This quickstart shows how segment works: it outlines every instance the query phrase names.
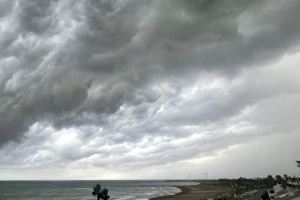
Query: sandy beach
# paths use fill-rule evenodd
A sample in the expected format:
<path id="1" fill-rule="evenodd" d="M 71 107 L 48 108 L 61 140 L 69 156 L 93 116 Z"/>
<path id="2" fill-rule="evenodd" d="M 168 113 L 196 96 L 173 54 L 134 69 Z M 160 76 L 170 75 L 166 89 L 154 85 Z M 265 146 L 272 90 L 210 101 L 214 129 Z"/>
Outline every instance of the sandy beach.
<path id="1" fill-rule="evenodd" d="M 200 185 L 184 186 L 179 186 L 177 187 L 181 189 L 181 192 L 174 195 L 165 196 L 161 197 L 151 198 L 151 200 L 198 200 L 202 199 L 213 198 L 231 193 L 231 188 L 230 188 L 226 186 L 212 185 L 202 184 L 198 184 Z"/>
<path id="2" fill-rule="evenodd" d="M 208 184 L 202 183 L 204 184 L 185 186 L 175 186 L 181 190 L 182 191 L 174 195 L 170 195 L 166 196 L 152 198 L 149 200 L 206 200 L 209 198 L 221 198 L 227 196 L 227 197 L 231 197 L 233 190 L 233 189 L 227 186 L 212 184 Z M 283 198 L 281 199 L 284 200 L 300 200 L 300 193 L 298 190 L 291 198 L 291 196 Z M 255 199 L 260 199 L 261 193 L 258 193 L 258 194 L 250 198 Z"/>

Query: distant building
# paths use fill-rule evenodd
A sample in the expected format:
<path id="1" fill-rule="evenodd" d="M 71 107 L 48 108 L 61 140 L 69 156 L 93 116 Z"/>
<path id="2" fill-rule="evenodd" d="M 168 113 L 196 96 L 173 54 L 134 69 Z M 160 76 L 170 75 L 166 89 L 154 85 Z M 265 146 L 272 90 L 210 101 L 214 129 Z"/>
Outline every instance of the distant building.
<path id="1" fill-rule="evenodd" d="M 277 183 L 278 184 L 274 185 L 272 190 L 268 191 L 269 197 L 272 199 L 283 198 L 289 196 L 289 192 L 287 190 L 283 189 L 282 185 Z"/>
<path id="2" fill-rule="evenodd" d="M 273 186 L 273 188 L 275 195 L 279 193 L 283 190 L 283 188 L 281 184 L 277 184 Z"/>

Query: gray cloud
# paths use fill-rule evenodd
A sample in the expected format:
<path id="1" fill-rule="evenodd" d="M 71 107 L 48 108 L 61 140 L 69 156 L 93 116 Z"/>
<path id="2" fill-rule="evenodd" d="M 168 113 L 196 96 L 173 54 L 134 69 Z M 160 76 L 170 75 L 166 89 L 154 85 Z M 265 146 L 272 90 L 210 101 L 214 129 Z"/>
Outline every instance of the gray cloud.
<path id="1" fill-rule="evenodd" d="M 34 165 L 38 159 L 40 164 L 75 164 L 86 163 L 100 165 L 89 160 L 107 155 L 111 165 L 122 162 L 127 166 L 142 166 L 159 164 L 159 158 L 165 156 L 164 161 L 178 161 L 178 156 L 187 159 L 196 154 L 204 155 L 257 136 L 253 131 L 239 131 L 246 136 L 238 136 L 233 132 L 224 135 L 223 130 L 240 124 L 253 126 L 258 133 L 268 134 L 271 129 L 264 127 L 281 121 L 268 115 L 280 112 L 272 109 L 287 100 L 280 98 L 284 94 L 293 106 L 297 105 L 299 86 L 295 76 L 300 72 L 295 68 L 290 66 L 291 73 L 285 70 L 289 66 L 279 66 L 280 72 L 268 65 L 280 61 L 284 55 L 291 54 L 299 50 L 300 25 L 297 19 L 300 2 L 293 0 L 283 2 L 263 1 L 147 1 L 117 1 L 71 1 L 67 0 L 49 1 L 19 1 L 0 1 L 0 12 L 5 7 L 0 17 L 0 143 L 3 155 L 12 151 L 10 156 L 0 161 L 3 167 L 8 163 L 12 165 Z M 54 149 L 49 147 L 49 142 L 55 145 L 56 139 L 69 134 L 74 137 L 74 145 Z M 263 105 L 263 101 L 269 101 L 270 109 L 264 117 L 257 111 L 248 117 L 244 112 Z M 293 132 L 296 121 L 289 123 L 275 127 L 278 132 Z M 22 153 L 18 156 L 29 159 L 15 159 L 19 153 L 11 149 L 15 144 Z M 143 152 L 139 144 L 154 146 Z M 256 120 L 261 118 L 268 119 L 265 124 L 261 124 Z M 23 152 L 30 144 L 34 147 Z M 291 119 L 292 114 L 285 117 Z"/>

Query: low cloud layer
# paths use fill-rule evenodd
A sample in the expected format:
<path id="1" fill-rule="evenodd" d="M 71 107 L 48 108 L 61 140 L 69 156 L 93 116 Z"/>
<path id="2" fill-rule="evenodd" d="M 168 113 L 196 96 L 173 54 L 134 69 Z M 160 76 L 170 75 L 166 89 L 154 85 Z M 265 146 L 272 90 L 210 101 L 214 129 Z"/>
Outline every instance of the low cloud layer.
<path id="1" fill-rule="evenodd" d="M 290 134 L 298 133 L 299 116 L 300 84 L 298 79 L 300 72 L 297 66 L 299 62 L 300 26 L 298 18 L 299 2 L 295 0 L 289 0 L 284 2 L 262 1 L 186 1 L 182 0 L 168 1 L 144 1 L 126 0 L 104 1 L 72 1 L 68 0 L 44 1 L 37 0 L 23 1 L 1 0 L 0 8 L 0 168 L 37 168 L 52 167 L 93 168 L 97 167 L 110 170 L 131 170 L 212 155 L 233 145 L 238 145 L 249 141 L 262 140 L 272 134 Z"/>

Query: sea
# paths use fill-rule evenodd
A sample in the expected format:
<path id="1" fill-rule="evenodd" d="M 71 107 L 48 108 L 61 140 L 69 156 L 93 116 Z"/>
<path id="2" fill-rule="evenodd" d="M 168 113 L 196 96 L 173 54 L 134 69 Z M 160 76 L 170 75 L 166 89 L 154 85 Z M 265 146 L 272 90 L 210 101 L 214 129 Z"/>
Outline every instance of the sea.
<path id="1" fill-rule="evenodd" d="M 174 194 L 180 192 L 180 190 L 174 186 L 194 185 L 198 183 L 190 181 L 165 181 L 161 180 L 133 181 L 124 180 L 102 181 L 91 181 L 0 181 L 0 200 L 96 200 L 91 194 L 95 185 L 99 183 L 102 188 L 106 188 L 109 190 L 110 200 L 146 200 L 152 197 L 155 197 Z"/>

